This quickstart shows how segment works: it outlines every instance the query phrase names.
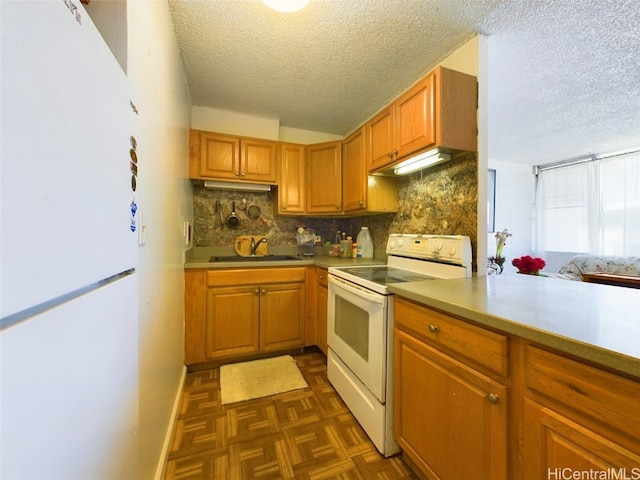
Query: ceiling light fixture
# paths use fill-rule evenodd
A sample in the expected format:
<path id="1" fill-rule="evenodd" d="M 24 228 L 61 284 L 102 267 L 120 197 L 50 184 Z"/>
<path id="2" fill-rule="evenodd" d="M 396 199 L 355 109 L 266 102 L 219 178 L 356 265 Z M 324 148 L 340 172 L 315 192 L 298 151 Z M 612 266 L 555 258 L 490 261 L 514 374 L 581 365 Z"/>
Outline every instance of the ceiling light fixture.
<path id="1" fill-rule="evenodd" d="M 394 168 L 394 174 L 399 175 L 403 175 L 417 171 L 429 166 L 431 166 L 450 160 L 451 156 L 448 154 L 440 152 L 437 148 L 425 152 L 400 163 L 397 167 Z"/>
<path id="2" fill-rule="evenodd" d="M 262 0 L 266 5 L 275 10 L 280 12 L 289 13 L 295 12 L 300 10 L 306 6 L 309 0 Z"/>

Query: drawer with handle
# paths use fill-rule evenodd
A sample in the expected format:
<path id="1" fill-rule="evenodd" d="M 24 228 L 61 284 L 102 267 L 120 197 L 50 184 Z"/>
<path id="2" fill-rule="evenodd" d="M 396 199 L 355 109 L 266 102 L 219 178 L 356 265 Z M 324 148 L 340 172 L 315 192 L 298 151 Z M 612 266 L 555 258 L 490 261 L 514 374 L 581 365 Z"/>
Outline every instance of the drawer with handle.
<path id="1" fill-rule="evenodd" d="M 432 345 L 441 350 L 451 353 L 485 373 L 502 378 L 506 377 L 508 373 L 509 340 L 506 336 L 466 322 L 400 298 L 395 299 L 395 326 L 400 329 L 411 333 L 427 343 Z"/>

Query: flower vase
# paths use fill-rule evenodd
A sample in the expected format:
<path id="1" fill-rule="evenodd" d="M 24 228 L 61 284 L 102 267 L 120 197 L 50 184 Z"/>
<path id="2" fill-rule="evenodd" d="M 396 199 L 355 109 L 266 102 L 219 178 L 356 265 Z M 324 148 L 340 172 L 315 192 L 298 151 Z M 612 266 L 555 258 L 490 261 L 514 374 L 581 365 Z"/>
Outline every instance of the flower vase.
<path id="1" fill-rule="evenodd" d="M 503 273 L 504 265 L 504 261 L 505 261 L 504 257 L 489 257 L 488 261 L 487 266 L 489 270 L 488 275 L 499 275 Z"/>

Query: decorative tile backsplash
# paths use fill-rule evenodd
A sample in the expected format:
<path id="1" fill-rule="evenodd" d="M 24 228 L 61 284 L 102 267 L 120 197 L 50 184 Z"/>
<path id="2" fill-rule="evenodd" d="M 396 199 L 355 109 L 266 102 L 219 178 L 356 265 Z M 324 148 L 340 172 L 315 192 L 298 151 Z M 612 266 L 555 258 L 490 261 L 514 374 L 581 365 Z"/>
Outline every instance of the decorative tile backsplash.
<path id="1" fill-rule="evenodd" d="M 465 156 L 401 178 L 399 182 L 399 209 L 397 213 L 348 218 L 283 217 L 274 215 L 274 196 L 278 192 L 257 193 L 209 190 L 197 185 L 193 187 L 194 247 L 220 247 L 231 246 L 234 239 L 240 235 L 267 236 L 270 246 L 296 246 L 296 227 L 303 226 L 313 229 L 317 235 L 321 235 L 323 242 L 334 239 L 337 231 L 344 231 L 355 238 L 363 225 L 371 230 L 375 248 L 384 250 L 389 233 L 465 234 L 471 238 L 472 249 L 475 253 L 477 236 L 477 157 L 474 152 Z M 230 214 L 233 200 L 236 204 L 236 213 L 241 220 L 237 229 L 230 229 L 225 222 Z M 261 211 L 260 217 L 254 220 L 246 214 L 251 205 L 257 205 Z M 219 214 L 215 212 L 216 200 L 221 202 L 224 227 L 222 229 Z"/>

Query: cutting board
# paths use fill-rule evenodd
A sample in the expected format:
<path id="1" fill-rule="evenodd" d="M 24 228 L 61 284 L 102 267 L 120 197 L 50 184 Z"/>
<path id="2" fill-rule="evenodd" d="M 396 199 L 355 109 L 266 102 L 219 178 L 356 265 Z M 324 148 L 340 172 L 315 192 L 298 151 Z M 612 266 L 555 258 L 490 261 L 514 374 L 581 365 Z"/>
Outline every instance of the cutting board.
<path id="1" fill-rule="evenodd" d="M 235 239 L 234 244 L 234 249 L 236 254 L 242 256 L 251 256 L 251 240 L 252 236 L 248 236 L 244 235 L 245 236 L 239 236 Z M 255 251 L 256 255 L 268 255 L 268 243 L 260 243 Z M 262 236 L 253 236 L 256 242 L 257 241 L 263 238 Z"/>

